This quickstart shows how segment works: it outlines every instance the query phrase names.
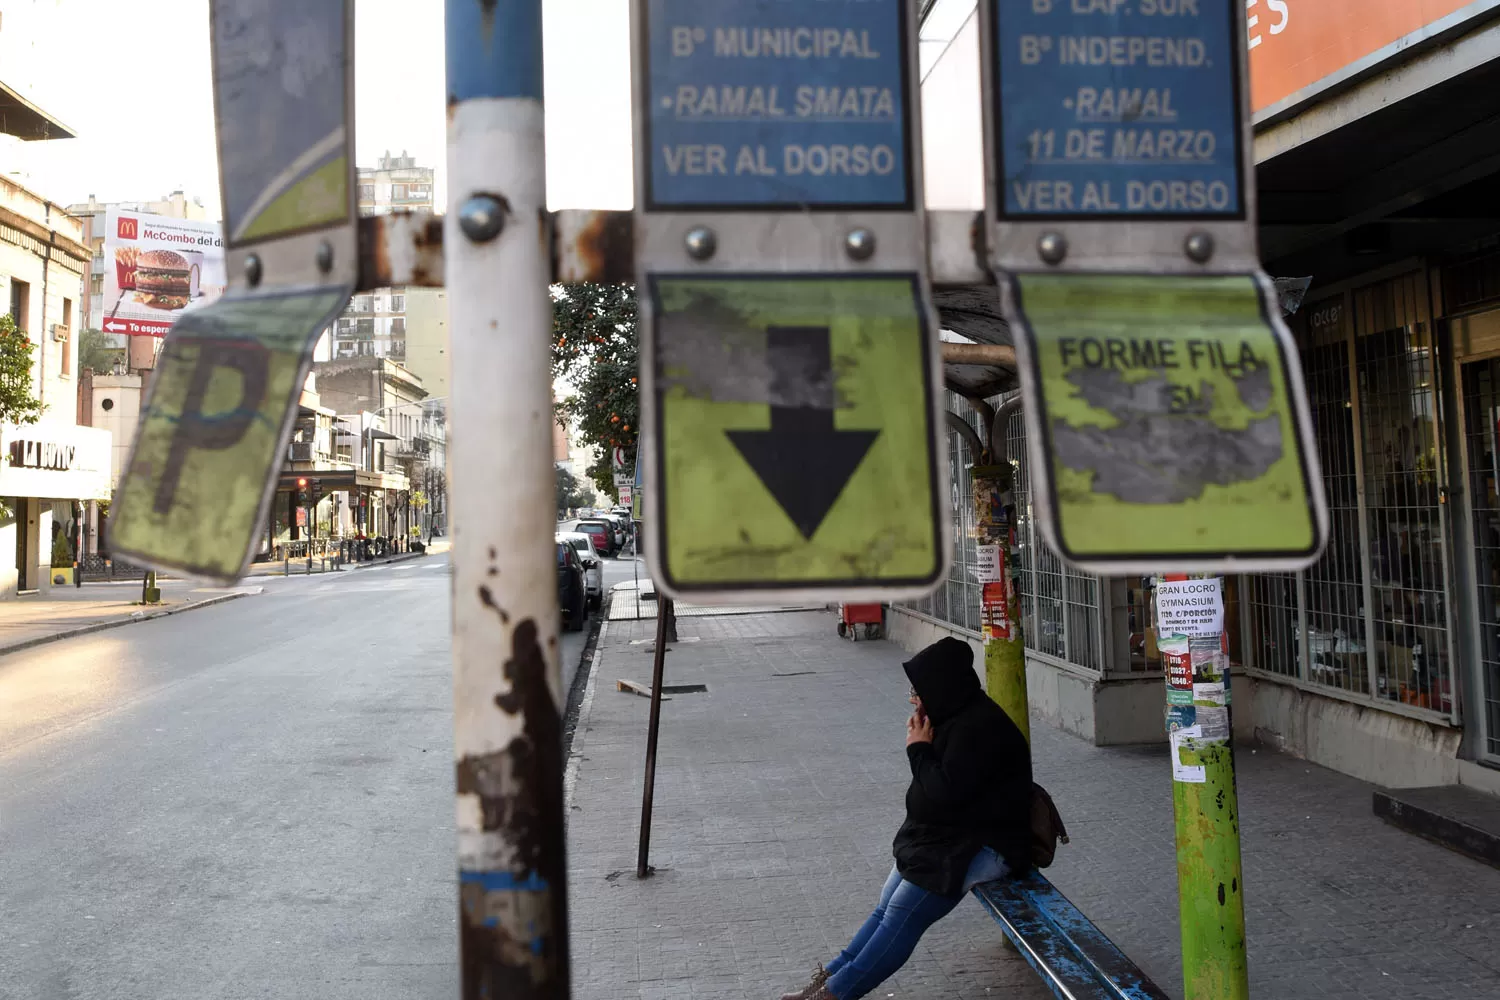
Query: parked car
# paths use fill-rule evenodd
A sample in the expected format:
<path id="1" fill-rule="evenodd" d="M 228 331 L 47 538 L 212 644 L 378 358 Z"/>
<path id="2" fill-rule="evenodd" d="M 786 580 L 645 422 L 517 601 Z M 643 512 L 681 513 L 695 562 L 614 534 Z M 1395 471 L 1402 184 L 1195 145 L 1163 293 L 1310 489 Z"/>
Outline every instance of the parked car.
<path id="1" fill-rule="evenodd" d="M 603 559 L 599 554 L 590 536 L 581 532 L 568 532 L 557 535 L 557 540 L 571 545 L 577 552 L 584 570 L 586 594 L 591 610 L 601 607 L 603 594 Z"/>
<path id="2" fill-rule="evenodd" d="M 577 522 L 576 530 L 588 535 L 593 539 L 596 549 L 605 556 L 612 556 L 617 549 L 614 529 L 612 523 L 599 519 L 590 519 Z"/>
<path id="3" fill-rule="evenodd" d="M 583 628 L 587 617 L 587 597 L 584 571 L 577 552 L 570 544 L 559 541 L 556 545 L 558 576 L 558 598 L 563 618 L 563 628 L 569 631 L 578 631 Z"/>
<path id="4" fill-rule="evenodd" d="M 629 534 L 629 521 L 612 512 L 602 515 L 602 519 L 606 520 L 614 527 L 617 547 L 623 549 Z"/>

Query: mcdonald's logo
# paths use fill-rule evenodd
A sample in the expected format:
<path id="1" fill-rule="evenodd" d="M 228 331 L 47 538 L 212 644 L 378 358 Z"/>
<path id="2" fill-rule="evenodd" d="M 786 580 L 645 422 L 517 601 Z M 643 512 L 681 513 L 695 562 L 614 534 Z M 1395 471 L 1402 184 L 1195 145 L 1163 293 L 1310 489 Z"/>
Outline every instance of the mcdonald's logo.
<path id="1" fill-rule="evenodd" d="M 138 229 L 138 219 L 131 217 L 122 217 L 117 218 L 117 238 L 122 239 L 135 240 L 139 238 Z"/>

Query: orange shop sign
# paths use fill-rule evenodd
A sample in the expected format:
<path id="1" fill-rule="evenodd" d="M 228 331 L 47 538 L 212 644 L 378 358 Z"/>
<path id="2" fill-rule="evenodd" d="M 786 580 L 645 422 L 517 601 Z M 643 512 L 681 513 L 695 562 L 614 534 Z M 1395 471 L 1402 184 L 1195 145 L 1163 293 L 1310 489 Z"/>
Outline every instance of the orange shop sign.
<path id="1" fill-rule="evenodd" d="M 1425 28 L 1468 7 L 1485 7 L 1474 0 L 1246 0 L 1250 54 L 1251 102 L 1256 113 L 1283 103 L 1294 96 L 1308 97 L 1341 79 L 1343 70 L 1393 47 Z"/>

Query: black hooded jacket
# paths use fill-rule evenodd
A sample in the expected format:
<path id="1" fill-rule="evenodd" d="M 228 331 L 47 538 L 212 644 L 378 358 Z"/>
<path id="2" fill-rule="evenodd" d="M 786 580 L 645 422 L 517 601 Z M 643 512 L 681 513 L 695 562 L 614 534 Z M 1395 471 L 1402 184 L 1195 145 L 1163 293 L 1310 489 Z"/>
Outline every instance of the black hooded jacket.
<path id="1" fill-rule="evenodd" d="M 964 875 L 980 847 L 991 847 L 1004 858 L 1012 872 L 1019 875 L 1030 869 L 1032 775 L 1028 743 L 1017 726 L 984 692 L 973 669 L 973 653 L 967 643 L 947 637 L 915 655 L 903 666 L 933 725 L 933 742 L 913 744 L 907 750 L 913 778 L 906 795 L 906 818 L 892 845 L 898 870 L 904 879 L 929 891 L 952 897 L 962 894 Z"/>

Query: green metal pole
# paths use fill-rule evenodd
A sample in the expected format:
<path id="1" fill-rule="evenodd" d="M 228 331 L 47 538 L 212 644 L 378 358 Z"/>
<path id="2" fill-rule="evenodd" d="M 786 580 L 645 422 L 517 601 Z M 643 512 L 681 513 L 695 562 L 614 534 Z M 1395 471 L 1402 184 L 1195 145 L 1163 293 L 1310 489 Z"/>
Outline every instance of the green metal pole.
<path id="1" fill-rule="evenodd" d="M 1024 640 L 1021 625 L 1018 591 L 1014 582 L 1014 560 L 1012 512 L 1013 469 L 1008 465 L 975 465 L 971 470 L 975 516 L 975 532 L 982 592 L 981 623 L 984 646 L 984 663 L 987 693 L 1019 727 L 1029 742 L 1030 736 Z"/>
<path id="2" fill-rule="evenodd" d="M 1176 845 L 1185 1000 L 1249 1000 L 1239 822 L 1230 709 L 1230 673 L 1223 627 L 1222 580 L 1170 577 L 1157 582 L 1156 602 L 1159 639 L 1167 685 L 1167 727 L 1171 745 Z"/>

